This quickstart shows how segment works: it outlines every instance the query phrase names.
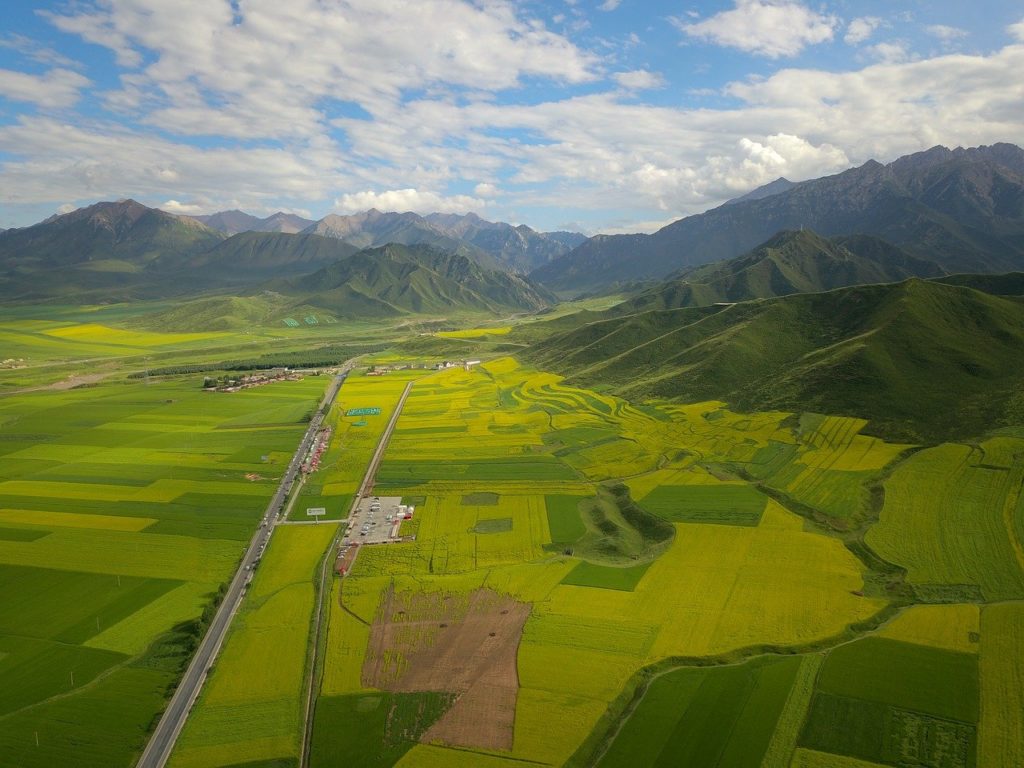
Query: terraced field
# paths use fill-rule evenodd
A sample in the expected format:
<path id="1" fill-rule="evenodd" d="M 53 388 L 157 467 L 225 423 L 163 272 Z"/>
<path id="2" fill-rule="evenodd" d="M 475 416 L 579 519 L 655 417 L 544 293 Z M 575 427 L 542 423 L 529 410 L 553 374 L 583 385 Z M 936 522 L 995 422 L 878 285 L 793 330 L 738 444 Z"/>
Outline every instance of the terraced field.
<path id="1" fill-rule="evenodd" d="M 195 376 L 176 381 L 116 381 L 86 388 L 8 396 L 0 402 L 0 636 L 0 763 L 22 766 L 130 766 L 196 639 L 202 615 L 229 577 L 305 427 L 303 418 L 323 392 L 324 381 L 311 378 L 233 394 L 203 393 Z"/>

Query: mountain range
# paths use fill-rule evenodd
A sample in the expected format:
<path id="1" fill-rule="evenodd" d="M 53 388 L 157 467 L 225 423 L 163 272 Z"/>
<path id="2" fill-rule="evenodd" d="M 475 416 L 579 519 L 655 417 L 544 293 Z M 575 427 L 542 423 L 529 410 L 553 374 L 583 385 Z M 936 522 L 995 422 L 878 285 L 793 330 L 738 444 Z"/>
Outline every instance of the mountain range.
<path id="1" fill-rule="evenodd" d="M 639 280 L 660 279 L 685 268 L 732 258 L 745 252 L 782 230 L 809 228 L 824 236 L 864 234 L 880 237 L 906 250 L 911 256 L 935 262 L 948 272 L 998 272 L 1024 268 L 1024 150 L 1007 143 L 968 149 L 939 147 L 903 157 L 886 165 L 873 161 L 836 175 L 794 184 L 781 180 L 705 213 L 681 219 L 651 234 L 597 235 L 565 255 L 530 273 L 535 280 L 558 292 L 576 293 Z"/>
<path id="2" fill-rule="evenodd" d="M 161 288 L 154 277 L 178 270 L 186 260 L 219 244 L 225 236 L 197 221 L 147 207 L 133 200 L 103 202 L 50 218 L 30 227 L 10 229 L 0 233 L 0 298 L 25 300 L 84 298 L 106 301 L 137 297 L 152 297 L 193 288 L 191 279 Z"/>
<path id="3" fill-rule="evenodd" d="M 235 289 L 271 278 L 310 273 L 366 248 L 376 248 L 387 244 L 428 245 L 470 259 L 486 271 L 523 273 L 531 266 L 567 252 L 585 236 L 574 233 L 538 233 L 528 227 L 486 221 L 474 215 L 436 214 L 426 218 L 413 213 L 383 213 L 373 210 L 353 216 L 330 215 L 315 223 L 282 212 L 261 220 L 239 211 L 228 211 L 205 217 L 178 216 L 128 200 L 103 202 L 50 218 L 33 226 L 0 232 L 0 297 L 21 300 L 76 297 L 93 301 L 156 298 Z"/>
<path id="4" fill-rule="evenodd" d="M 528 227 L 486 221 L 475 215 L 367 212 L 312 221 L 281 212 L 262 219 L 234 210 L 197 218 L 173 215 L 130 200 L 99 203 L 28 226 L 0 232 L 0 298 L 23 301 L 70 300 L 101 302 L 154 298 L 213 296 L 252 297 L 263 292 L 288 297 L 271 304 L 294 306 L 303 291 L 311 297 L 342 296 L 351 288 L 349 309 L 332 308 L 341 316 L 357 305 L 375 317 L 391 313 L 449 311 L 462 302 L 475 309 L 527 311 L 554 300 L 549 290 L 575 294 L 625 283 L 646 287 L 611 312 L 619 317 L 648 311 L 731 303 L 918 277 L 1005 272 L 1024 269 L 1024 151 L 1011 144 L 952 150 L 938 147 L 883 165 L 873 161 L 835 176 L 795 183 L 782 178 L 705 213 L 678 221 L 651 235 L 599 236 L 588 239 L 573 232 L 538 232 Z M 462 266 L 446 267 L 442 258 L 465 258 L 480 274 Z M 505 279 L 529 271 L 529 278 Z M 409 246 L 403 252 L 386 246 Z"/>
<path id="5" fill-rule="evenodd" d="M 229 236 L 246 232 L 268 232 L 314 234 L 343 240 L 359 249 L 395 243 L 410 245 L 427 244 L 467 256 L 488 268 L 527 272 L 567 253 L 586 240 L 586 236 L 575 232 L 538 232 L 527 226 L 487 221 L 475 214 L 450 214 L 434 213 L 424 216 L 411 212 L 387 212 L 371 209 L 364 212 L 348 215 L 329 214 L 317 222 L 281 211 L 262 219 L 238 210 L 190 217 Z"/>
<path id="6" fill-rule="evenodd" d="M 464 215 L 435 213 L 424 217 L 412 212 L 398 213 L 373 210 L 347 216 L 331 214 L 303 230 L 304 234 L 316 234 L 340 239 L 362 248 L 380 246 L 390 243 L 407 244 L 427 244 L 467 256 L 487 267 L 527 272 L 567 253 L 586 239 L 582 234 L 567 232 L 541 233 L 523 225 L 489 222 L 472 213 Z"/>
<path id="7" fill-rule="evenodd" d="M 264 218 L 259 218 L 239 210 L 230 210 L 208 215 L 196 215 L 189 217 L 229 236 L 249 231 L 262 232 L 276 232 L 290 234 L 295 234 L 316 223 L 297 215 L 279 211 Z"/>

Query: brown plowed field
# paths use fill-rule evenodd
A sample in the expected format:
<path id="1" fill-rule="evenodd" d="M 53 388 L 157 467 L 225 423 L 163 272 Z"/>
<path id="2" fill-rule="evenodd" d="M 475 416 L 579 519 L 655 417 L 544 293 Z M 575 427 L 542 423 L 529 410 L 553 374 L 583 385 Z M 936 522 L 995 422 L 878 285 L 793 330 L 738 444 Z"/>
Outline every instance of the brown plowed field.
<path id="1" fill-rule="evenodd" d="M 506 750 L 512 749 L 516 701 L 518 692 L 517 653 L 523 629 L 531 606 L 485 588 L 461 595 L 410 592 L 396 593 L 391 589 L 385 594 L 371 628 L 369 647 L 362 671 L 362 685 L 398 692 L 445 691 L 458 695 L 454 705 L 421 737 L 424 742 L 437 741 L 456 746 Z"/>

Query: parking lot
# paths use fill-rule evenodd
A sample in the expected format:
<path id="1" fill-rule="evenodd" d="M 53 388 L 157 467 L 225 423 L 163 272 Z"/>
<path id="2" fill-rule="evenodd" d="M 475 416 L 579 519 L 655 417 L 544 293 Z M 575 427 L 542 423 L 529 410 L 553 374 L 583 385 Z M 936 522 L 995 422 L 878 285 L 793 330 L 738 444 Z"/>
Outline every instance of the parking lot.
<path id="1" fill-rule="evenodd" d="M 391 535 L 399 516 L 399 507 L 401 503 L 401 497 L 378 497 L 370 496 L 361 500 L 349 519 L 343 543 L 352 542 L 363 544 L 384 543 L 393 540 Z"/>

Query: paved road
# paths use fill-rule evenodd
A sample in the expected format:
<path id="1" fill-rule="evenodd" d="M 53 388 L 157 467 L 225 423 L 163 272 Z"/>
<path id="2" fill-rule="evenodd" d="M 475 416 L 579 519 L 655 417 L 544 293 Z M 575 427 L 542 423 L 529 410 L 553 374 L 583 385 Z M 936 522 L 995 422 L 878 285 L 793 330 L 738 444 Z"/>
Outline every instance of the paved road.
<path id="1" fill-rule="evenodd" d="M 349 362 L 341 374 L 333 379 L 297 450 L 246 551 L 225 596 L 206 633 L 137 764 L 138 768 L 162 768 L 170 755 L 191 708 L 213 663 L 240 602 L 254 565 L 260 558 L 278 521 L 278 514 L 282 509 L 307 453 L 323 420 L 353 364 Z"/>

